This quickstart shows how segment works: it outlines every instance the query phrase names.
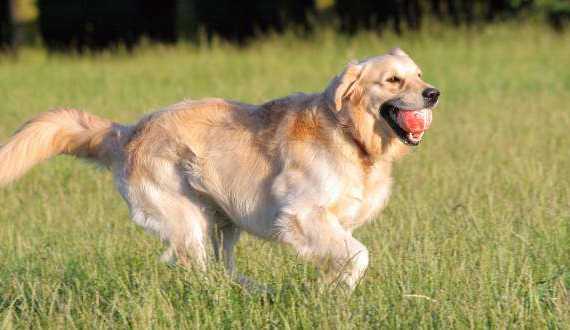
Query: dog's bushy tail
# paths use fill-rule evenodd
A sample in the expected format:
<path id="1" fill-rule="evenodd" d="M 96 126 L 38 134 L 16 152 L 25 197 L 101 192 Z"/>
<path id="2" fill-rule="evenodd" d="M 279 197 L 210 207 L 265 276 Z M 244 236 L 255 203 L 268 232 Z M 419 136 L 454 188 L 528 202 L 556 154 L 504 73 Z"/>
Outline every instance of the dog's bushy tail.
<path id="1" fill-rule="evenodd" d="M 11 138 L 5 145 L 0 146 L 0 186 L 5 185 L 19 178 L 35 165 L 51 157 L 62 154 L 72 155 L 93 160 L 105 166 L 110 166 L 113 161 L 121 152 L 120 139 L 121 131 L 125 128 L 108 120 L 74 109 L 59 109 L 40 114 L 23 125 Z"/>

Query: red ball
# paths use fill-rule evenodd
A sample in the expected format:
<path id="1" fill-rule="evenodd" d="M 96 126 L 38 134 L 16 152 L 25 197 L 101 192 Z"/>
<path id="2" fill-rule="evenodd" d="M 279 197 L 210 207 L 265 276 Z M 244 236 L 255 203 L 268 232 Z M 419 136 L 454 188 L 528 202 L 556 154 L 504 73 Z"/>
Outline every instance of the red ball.
<path id="1" fill-rule="evenodd" d="M 432 119 L 432 114 L 430 109 L 425 109 L 421 110 L 414 111 L 406 110 L 402 110 L 398 111 L 397 117 L 397 121 L 401 128 L 410 133 L 419 133 L 423 132 L 428 129 L 431 123 Z"/>

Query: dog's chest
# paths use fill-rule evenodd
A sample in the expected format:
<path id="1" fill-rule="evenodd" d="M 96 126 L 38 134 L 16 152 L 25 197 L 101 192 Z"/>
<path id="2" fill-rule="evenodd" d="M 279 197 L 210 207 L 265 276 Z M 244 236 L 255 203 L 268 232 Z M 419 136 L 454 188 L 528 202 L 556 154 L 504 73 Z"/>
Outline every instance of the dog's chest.
<path id="1" fill-rule="evenodd" d="M 392 180 L 390 176 L 390 168 L 384 167 L 373 168 L 369 173 L 363 173 L 359 176 L 353 177 L 345 183 L 345 188 L 336 203 L 331 209 L 335 214 L 343 226 L 348 230 L 352 230 L 372 220 L 382 209 L 386 204 L 390 195 Z"/>

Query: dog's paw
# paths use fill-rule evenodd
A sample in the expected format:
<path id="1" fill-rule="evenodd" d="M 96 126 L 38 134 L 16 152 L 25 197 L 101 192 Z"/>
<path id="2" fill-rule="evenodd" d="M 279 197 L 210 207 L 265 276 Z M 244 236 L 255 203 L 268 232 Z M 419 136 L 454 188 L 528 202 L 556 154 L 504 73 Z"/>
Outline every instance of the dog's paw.
<path id="1" fill-rule="evenodd" d="M 271 301 L 271 297 L 275 296 L 275 290 L 267 285 L 259 283 L 241 274 L 237 274 L 235 277 L 235 281 L 240 284 L 242 288 L 243 288 L 248 292 L 252 294 L 261 295 L 268 297 Z"/>

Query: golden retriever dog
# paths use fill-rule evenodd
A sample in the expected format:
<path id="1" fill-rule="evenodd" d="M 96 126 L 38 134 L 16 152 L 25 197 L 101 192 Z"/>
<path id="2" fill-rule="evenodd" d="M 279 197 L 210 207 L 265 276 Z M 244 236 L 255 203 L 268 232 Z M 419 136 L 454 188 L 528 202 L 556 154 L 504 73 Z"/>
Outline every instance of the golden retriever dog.
<path id="1" fill-rule="evenodd" d="M 349 63 L 343 72 L 332 80 L 321 94 L 295 94 L 259 105 L 252 105 L 220 99 L 209 99 L 181 102 L 149 115 L 133 125 L 122 125 L 75 109 L 59 109 L 41 114 L 24 124 L 0 150 L 0 186 L 18 178 L 34 165 L 53 156 L 64 154 L 89 159 L 112 170 L 116 187 L 128 205 L 133 221 L 147 230 L 156 233 L 169 247 L 160 259 L 205 270 L 209 261 L 207 245 L 211 242 L 215 259 L 222 258 L 230 274 L 237 277 L 233 250 L 242 232 L 290 246 L 302 257 L 316 263 L 327 281 L 339 281 L 351 289 L 356 286 L 370 263 L 368 249 L 352 235 L 353 230 L 372 220 L 387 203 L 392 183 L 391 172 L 392 164 L 412 147 L 418 145 L 431 122 L 432 112 L 438 101 L 439 91 L 421 79 L 421 70 L 406 53 L 399 49 L 393 49 L 384 55 Z"/>

